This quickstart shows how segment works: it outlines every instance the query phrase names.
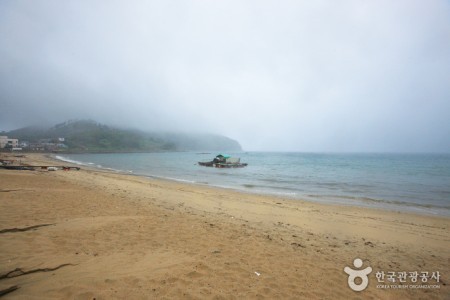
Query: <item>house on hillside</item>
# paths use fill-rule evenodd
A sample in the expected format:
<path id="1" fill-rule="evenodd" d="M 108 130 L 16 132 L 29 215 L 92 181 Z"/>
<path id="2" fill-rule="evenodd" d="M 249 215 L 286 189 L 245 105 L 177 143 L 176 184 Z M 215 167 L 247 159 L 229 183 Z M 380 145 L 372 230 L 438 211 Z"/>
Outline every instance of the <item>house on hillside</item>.
<path id="1" fill-rule="evenodd" d="M 7 137 L 9 136 L 0 136 L 0 148 L 17 148 L 19 144 L 18 139 L 12 139 Z"/>
<path id="2" fill-rule="evenodd" d="M 29 143 L 27 149 L 33 151 L 45 151 L 45 146 L 40 143 Z"/>

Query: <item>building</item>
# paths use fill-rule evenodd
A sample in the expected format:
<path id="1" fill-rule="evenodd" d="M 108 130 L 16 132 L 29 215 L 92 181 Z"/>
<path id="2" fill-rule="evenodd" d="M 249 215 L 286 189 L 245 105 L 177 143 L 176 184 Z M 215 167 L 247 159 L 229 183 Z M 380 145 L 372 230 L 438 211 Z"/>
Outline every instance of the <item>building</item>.
<path id="1" fill-rule="evenodd" d="M 40 143 L 29 143 L 27 149 L 33 151 L 45 151 L 45 146 Z"/>
<path id="2" fill-rule="evenodd" d="M 19 145 L 18 139 L 11 139 L 6 136 L 0 136 L 0 148 L 17 148 Z"/>

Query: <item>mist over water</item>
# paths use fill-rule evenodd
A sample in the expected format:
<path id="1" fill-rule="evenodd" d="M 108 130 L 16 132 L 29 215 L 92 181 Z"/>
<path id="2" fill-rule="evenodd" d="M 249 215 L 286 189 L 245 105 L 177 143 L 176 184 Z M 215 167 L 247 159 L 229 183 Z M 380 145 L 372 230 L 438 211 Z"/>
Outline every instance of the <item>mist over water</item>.
<path id="1" fill-rule="evenodd" d="M 308 1 L 238 0 L 218 1 L 140 1 L 65 1 L 49 0 L 31 1 L 1 0 L 0 5 L 0 131 L 7 131 L 30 125 L 41 124 L 52 125 L 72 119 L 91 119 L 107 125 L 151 131 L 205 132 L 220 134 L 237 140 L 245 150 L 262 151 L 335 152 L 450 152 L 450 42 L 450 0 Z"/>
<path id="2" fill-rule="evenodd" d="M 338 154 L 262 152 L 228 153 L 241 158 L 241 162 L 249 163 L 249 167 L 236 169 L 219 169 L 198 166 L 196 162 L 212 159 L 216 154 L 201 154 L 186 152 L 176 153 L 97 154 L 65 155 L 59 158 L 99 167 L 144 176 L 154 177 L 234 189 L 248 192 L 275 195 L 295 199 L 304 199 L 308 201 L 381 208 L 391 210 L 401 210 L 450 216 L 450 154 Z"/>

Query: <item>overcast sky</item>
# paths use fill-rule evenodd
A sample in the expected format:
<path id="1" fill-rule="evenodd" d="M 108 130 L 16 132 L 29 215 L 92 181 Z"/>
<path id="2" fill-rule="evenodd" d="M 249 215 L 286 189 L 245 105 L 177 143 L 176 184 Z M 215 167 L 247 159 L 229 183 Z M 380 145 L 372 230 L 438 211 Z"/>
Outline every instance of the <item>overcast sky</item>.
<path id="1" fill-rule="evenodd" d="M 325 151 L 450 151 L 450 0 L 363 1 L 260 1 L 119 1 L 1 0 L 0 5 L 0 132 L 32 124 L 56 123 L 71 119 L 92 119 L 106 124 L 151 130 L 205 131 L 222 134 L 238 140 L 246 150 Z"/>

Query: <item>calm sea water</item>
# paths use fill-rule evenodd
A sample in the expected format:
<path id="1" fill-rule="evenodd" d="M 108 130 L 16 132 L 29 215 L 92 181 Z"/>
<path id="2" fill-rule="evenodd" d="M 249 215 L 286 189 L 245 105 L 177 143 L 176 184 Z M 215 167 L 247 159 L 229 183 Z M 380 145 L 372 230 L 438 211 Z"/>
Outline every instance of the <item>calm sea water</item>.
<path id="1" fill-rule="evenodd" d="M 228 153 L 241 158 L 241 162 L 246 162 L 250 165 L 246 168 L 230 169 L 219 169 L 198 166 L 197 161 L 211 160 L 217 153 L 201 154 L 185 152 L 171 153 L 98 154 L 82 154 L 58 156 L 60 159 L 133 174 L 228 188 L 249 192 L 279 195 L 285 197 L 319 202 L 382 208 L 390 210 L 404 210 L 422 213 L 450 216 L 450 154 L 326 154 L 304 153 L 272 153 L 264 152 Z"/>

